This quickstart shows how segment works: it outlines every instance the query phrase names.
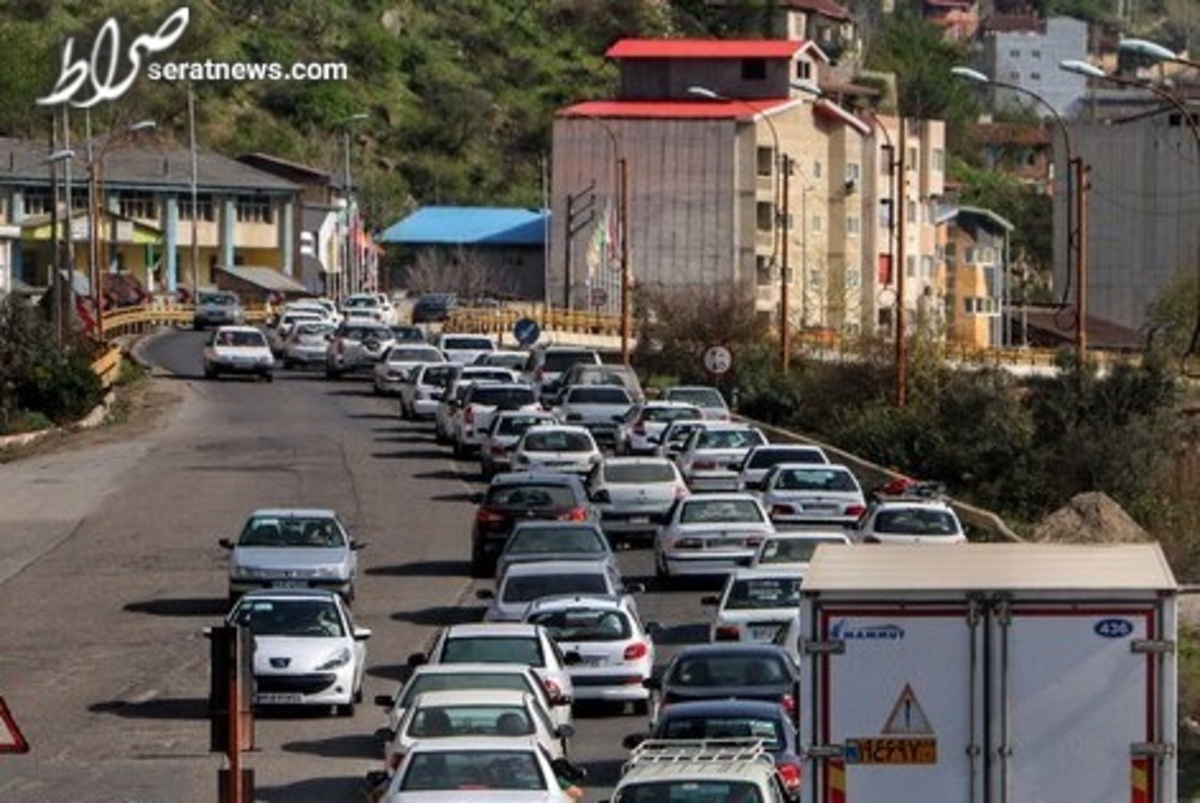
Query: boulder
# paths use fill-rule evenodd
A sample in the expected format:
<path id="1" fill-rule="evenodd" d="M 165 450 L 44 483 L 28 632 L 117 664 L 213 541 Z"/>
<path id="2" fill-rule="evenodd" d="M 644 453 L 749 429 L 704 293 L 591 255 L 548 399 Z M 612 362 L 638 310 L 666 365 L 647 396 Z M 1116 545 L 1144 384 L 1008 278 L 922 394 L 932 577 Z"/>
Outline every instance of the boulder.
<path id="1" fill-rule="evenodd" d="M 1032 533 L 1032 540 L 1040 542 L 1077 544 L 1100 543 L 1129 543 L 1154 541 L 1153 537 L 1126 513 L 1122 507 L 1102 492 L 1087 492 L 1074 496 L 1068 504 L 1048 516 L 1035 526 Z"/>

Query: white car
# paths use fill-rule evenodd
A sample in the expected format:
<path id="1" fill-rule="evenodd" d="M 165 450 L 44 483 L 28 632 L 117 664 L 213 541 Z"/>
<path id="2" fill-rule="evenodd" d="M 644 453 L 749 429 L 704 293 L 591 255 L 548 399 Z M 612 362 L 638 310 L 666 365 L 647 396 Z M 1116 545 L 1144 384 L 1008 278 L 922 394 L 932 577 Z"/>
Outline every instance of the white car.
<path id="1" fill-rule="evenodd" d="M 694 405 L 703 411 L 703 417 L 708 420 L 721 421 L 731 421 L 731 415 L 727 404 L 722 394 L 717 388 L 709 386 L 674 386 L 666 389 L 663 394 L 662 398 L 667 401 L 676 401 Z"/>
<path id="2" fill-rule="evenodd" d="M 347 296 L 342 300 L 341 311 L 347 322 L 374 321 L 390 327 L 398 323 L 396 311 L 385 295 L 372 293 L 358 293 Z"/>
<path id="3" fill-rule="evenodd" d="M 751 564 L 752 568 L 784 570 L 801 575 L 807 573 L 814 551 L 822 544 L 832 544 L 847 545 L 852 543 L 847 531 L 840 529 L 821 529 L 784 531 L 768 536 L 760 547 Z"/>
<path id="4" fill-rule="evenodd" d="M 532 471 L 547 470 L 571 473 L 586 474 L 602 459 L 602 454 L 590 432 L 583 427 L 560 425 L 534 426 L 526 430 L 512 453 L 512 466 L 514 471 Z"/>
<path id="5" fill-rule="evenodd" d="M 329 591 L 272 589 L 249 592 L 240 598 L 227 617 L 229 625 L 249 628 L 254 640 L 253 660 L 254 706 L 287 705 L 328 706 L 347 716 L 353 714 L 356 703 L 360 701 L 366 660 L 366 641 L 371 635 L 371 630 L 356 626 L 341 595 Z"/>
<path id="6" fill-rule="evenodd" d="M 206 379 L 214 379 L 223 374 L 249 374 L 269 381 L 273 381 L 274 355 L 264 334 L 257 328 L 246 326 L 221 326 L 208 337 L 203 354 L 203 371 Z"/>
<path id="7" fill-rule="evenodd" d="M 628 412 L 634 402 L 628 390 L 619 386 L 593 385 L 578 385 L 565 388 L 561 394 L 555 412 L 561 422 L 587 428 L 597 441 L 615 442 L 618 424 Z"/>
<path id="8" fill-rule="evenodd" d="M 485 479 L 489 479 L 496 474 L 511 470 L 511 454 L 527 429 L 533 426 L 556 424 L 557 420 L 551 412 L 539 409 L 526 411 L 500 411 L 494 417 L 480 444 L 481 475 Z"/>
<path id="9" fill-rule="evenodd" d="M 706 425 L 706 421 L 702 419 L 679 419 L 669 422 L 663 430 L 662 434 L 652 439 L 655 444 L 655 455 L 667 457 L 676 462 L 681 451 L 694 431 Z"/>
<path id="10" fill-rule="evenodd" d="M 393 772 L 418 741 L 473 736 L 533 737 L 552 758 L 566 757 L 568 739 L 574 734 L 570 725 L 556 725 L 537 698 L 527 691 L 492 689 L 432 691 L 417 695 L 395 729 L 382 729 L 375 734 L 385 741 L 385 765 L 388 772 Z"/>
<path id="11" fill-rule="evenodd" d="M 499 583 L 508 567 L 513 564 L 563 560 L 606 560 L 616 568 L 616 560 L 610 544 L 596 521 L 559 521 L 540 519 L 532 519 L 516 522 L 497 559 L 495 580 Z"/>
<path id="12" fill-rule="evenodd" d="M 739 470 L 739 490 L 760 490 L 760 484 L 768 469 L 780 463 L 830 463 L 829 458 L 820 446 L 804 444 L 776 443 L 768 443 L 751 448 L 744 458 Z"/>
<path id="13" fill-rule="evenodd" d="M 427 656 L 419 653 L 409 657 L 409 665 L 418 665 L 425 659 L 430 663 L 514 663 L 532 667 L 541 679 L 552 706 L 573 701 L 573 687 L 562 653 L 544 628 L 529 623 L 493 623 L 449 625 L 441 630 Z"/>
<path id="14" fill-rule="evenodd" d="M 398 395 L 401 385 L 413 368 L 421 364 L 429 364 L 446 362 L 444 355 L 437 349 L 432 346 L 408 342 L 396 342 L 389 346 L 373 369 L 373 386 L 376 394 Z"/>
<path id="15" fill-rule="evenodd" d="M 408 381 L 399 386 L 401 418 L 409 420 L 434 418 L 443 394 L 447 388 L 461 372 L 462 367 L 460 364 L 440 362 L 425 364 L 413 370 Z"/>
<path id="16" fill-rule="evenodd" d="M 761 482 L 761 499 L 771 518 L 778 528 L 809 525 L 854 526 L 866 509 L 866 499 L 855 475 L 847 466 L 837 464 L 780 463 L 769 469 Z"/>
<path id="17" fill-rule="evenodd" d="M 802 576 L 783 568 L 738 568 L 729 575 L 719 595 L 703 598 L 704 604 L 716 606 L 716 610 L 710 629 L 710 641 L 745 641 L 771 643 L 781 628 L 786 626 L 799 612 Z"/>
<path id="18" fill-rule="evenodd" d="M 329 323 L 321 311 L 314 309 L 286 309 L 280 316 L 277 324 L 270 332 L 269 339 L 274 353 L 282 355 L 287 338 L 296 326 L 301 323 Z"/>
<path id="19" fill-rule="evenodd" d="M 442 445 L 454 443 L 462 423 L 461 413 L 463 401 L 470 383 L 505 383 L 512 384 L 517 382 L 516 375 L 507 369 L 484 366 L 465 365 L 458 369 L 457 376 L 446 388 L 435 413 L 435 436 Z"/>
<path id="20" fill-rule="evenodd" d="M 653 671 L 655 656 L 653 640 L 630 597 L 577 595 L 545 598 L 532 603 L 524 621 L 542 626 L 548 630 L 566 657 L 577 700 L 595 700 L 630 703 L 634 714 L 648 714 L 650 691 L 643 684 Z"/>
<path id="21" fill-rule="evenodd" d="M 514 562 L 507 566 L 497 582 L 497 590 L 480 589 L 476 592 L 478 598 L 491 601 L 484 615 L 485 622 L 520 622 L 533 602 L 544 597 L 566 595 L 596 595 L 619 596 L 642 590 L 640 586 L 627 587 L 610 555 L 588 558 Z"/>
<path id="22" fill-rule="evenodd" d="M 682 474 L 692 491 L 738 491 L 740 465 L 751 448 L 766 443 L 766 437 L 758 428 L 747 424 L 714 421 L 705 424 L 694 431 L 682 447 L 676 459 Z"/>
<path id="23" fill-rule="evenodd" d="M 673 509 L 669 521 L 659 532 L 655 541 L 655 563 L 657 576 L 664 581 L 683 575 L 723 575 L 736 568 L 749 565 L 761 544 L 775 529 L 758 499 L 744 491 L 689 496 L 679 501 Z"/>
<path id="24" fill-rule="evenodd" d="M 393 735 L 416 697 L 430 692 L 480 689 L 514 691 L 532 694 L 550 715 L 556 727 L 573 722 L 570 701 L 551 701 L 539 675 L 529 666 L 512 663 L 494 663 L 466 663 L 426 664 L 413 667 L 408 678 L 393 695 L 377 695 L 374 702 L 387 711 L 387 730 Z"/>
<path id="25" fill-rule="evenodd" d="M 434 345 L 444 353 L 449 361 L 471 365 L 482 355 L 495 351 L 497 347 L 494 339 L 490 336 L 469 334 L 443 333 L 437 339 Z"/>
<path id="26" fill-rule="evenodd" d="M 639 537 L 651 539 L 664 522 L 674 503 L 689 494 L 689 490 L 675 464 L 666 457 L 606 457 L 592 470 L 587 479 L 588 495 L 600 513 L 602 529 L 614 541 Z"/>
<path id="27" fill-rule="evenodd" d="M 552 759 L 533 737 L 472 736 L 420 741 L 415 744 L 376 799 L 383 803 L 539 803 L 572 803 L 575 799 L 559 782 L 561 759 Z"/>
<path id="28" fill-rule="evenodd" d="M 464 397 L 459 415 L 459 425 L 456 431 L 454 444 L 455 456 L 461 458 L 481 447 L 494 417 L 501 411 L 535 412 L 543 409 L 532 387 L 523 383 L 490 382 L 472 385 Z"/>
<path id="29" fill-rule="evenodd" d="M 682 402 L 650 401 L 633 406 L 618 424 L 615 439 L 614 450 L 618 455 L 657 454 L 659 445 L 658 439 L 671 421 L 686 419 L 695 420 L 703 418 L 703 412 L 697 406 Z"/>
<path id="30" fill-rule="evenodd" d="M 881 501 L 871 505 L 860 521 L 852 536 L 856 541 L 866 544 L 964 544 L 968 541 L 964 528 L 954 510 L 946 503 L 936 500 L 905 499 Z"/>
<path id="31" fill-rule="evenodd" d="M 290 332 L 284 342 L 282 360 L 284 369 L 293 369 L 303 367 L 324 367 L 329 347 L 336 325 L 327 319 L 322 321 L 298 323 Z"/>

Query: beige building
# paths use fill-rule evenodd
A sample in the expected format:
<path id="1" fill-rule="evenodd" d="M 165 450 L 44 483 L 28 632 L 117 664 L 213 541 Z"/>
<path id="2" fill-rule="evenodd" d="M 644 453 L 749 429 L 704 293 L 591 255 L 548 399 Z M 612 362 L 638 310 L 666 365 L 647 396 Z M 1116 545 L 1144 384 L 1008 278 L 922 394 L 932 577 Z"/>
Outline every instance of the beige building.
<path id="1" fill-rule="evenodd" d="M 970 347 L 981 348 L 1007 347 L 1014 344 L 1009 322 L 1016 297 L 1008 268 L 1009 238 L 1014 226 L 1008 220 L 990 210 L 971 207 L 959 207 L 945 211 L 938 219 L 937 253 L 941 256 L 941 265 L 928 292 L 923 289 L 918 299 L 918 321 L 936 329 L 944 329 L 948 340 Z"/>
<path id="2" fill-rule="evenodd" d="M 780 319 L 784 285 L 792 329 L 829 330 L 852 334 L 888 326 L 893 316 L 880 313 L 895 303 L 894 276 L 885 267 L 899 255 L 899 226 L 888 237 L 892 170 L 881 123 L 898 144 L 899 130 L 896 120 L 861 118 L 807 89 L 818 84 L 827 59 L 811 42 L 792 40 L 622 40 L 607 52 L 621 64 L 621 90 L 617 99 L 583 102 L 561 110 L 554 126 L 548 297 L 553 304 L 616 310 L 619 282 L 620 173 L 623 161 L 627 178 L 626 217 L 630 270 L 636 287 L 669 289 L 718 284 L 752 299 L 761 317 L 775 325 Z M 905 133 L 905 182 L 895 170 L 896 198 L 903 197 L 905 257 L 914 280 L 904 291 L 914 310 L 923 279 L 931 281 L 935 249 L 934 206 L 943 189 L 944 127 L 940 122 L 910 123 Z"/>

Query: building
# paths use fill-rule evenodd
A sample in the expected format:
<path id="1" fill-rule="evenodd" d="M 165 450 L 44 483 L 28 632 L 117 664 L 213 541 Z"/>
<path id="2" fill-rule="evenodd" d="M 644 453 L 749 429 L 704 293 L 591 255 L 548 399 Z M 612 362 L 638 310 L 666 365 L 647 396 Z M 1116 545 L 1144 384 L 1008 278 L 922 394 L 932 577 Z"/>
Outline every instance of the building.
<path id="1" fill-rule="evenodd" d="M 962 42 L 968 42 L 974 39 L 980 27 L 979 4 L 974 0 L 921 0 L 920 6 L 922 17 L 941 29 L 945 39 Z"/>
<path id="2" fill-rule="evenodd" d="M 1015 85 L 1039 95 L 1062 117 L 1074 117 L 1086 91 L 1086 79 L 1082 76 L 1059 69 L 1060 62 L 1087 58 L 1088 51 L 1088 24 L 1070 17 L 1052 17 L 1042 22 L 1030 14 L 1020 15 L 998 15 L 984 20 L 980 30 L 981 50 L 980 70 L 996 81 Z M 1044 106 L 1025 94 L 997 86 L 988 86 L 989 107 L 994 112 L 1013 106 L 1029 109 L 1044 118 L 1049 114 Z"/>
<path id="3" fill-rule="evenodd" d="M 546 234 L 549 212 L 519 208 L 424 206 L 388 227 L 379 236 L 378 241 L 385 251 L 389 286 L 416 292 L 453 292 L 465 299 L 483 297 L 544 302 L 546 291 L 545 270 Z"/>
<path id="4" fill-rule="evenodd" d="M 781 319 L 786 288 L 787 319 L 793 328 L 833 329 L 845 333 L 872 332 L 891 319 L 880 310 L 893 303 L 880 288 L 894 280 L 890 267 L 895 232 L 887 228 L 893 183 L 911 223 L 904 231 L 914 278 L 934 249 L 933 206 L 942 189 L 944 127 L 939 123 L 909 123 L 905 181 L 893 176 L 882 123 L 899 133 L 898 121 L 863 120 L 827 98 L 816 98 L 807 88 L 820 81 L 827 59 L 815 44 L 800 40 L 621 40 L 606 54 L 619 62 L 621 79 L 618 98 L 582 102 L 560 110 L 554 125 L 551 200 L 553 210 L 548 285 L 553 303 L 582 308 L 594 299 L 593 288 L 619 287 L 619 263 L 589 257 L 589 243 L 618 241 L 620 230 L 597 234 L 621 210 L 628 223 L 626 234 L 634 290 L 684 292 L 690 287 L 723 286 L 753 302 L 762 320 L 776 326 Z M 628 179 L 624 211 L 618 190 L 622 162 Z M 606 291 L 604 308 L 616 312 L 616 300 Z M 916 292 L 905 288 L 911 306 Z"/>
<path id="5" fill-rule="evenodd" d="M 196 207 L 192 203 L 191 152 L 184 148 L 149 144 L 100 151 L 91 164 L 75 156 L 69 202 L 66 193 L 66 165 L 56 165 L 59 180 L 52 182 L 45 143 L 0 137 L 0 225 L 16 226 L 21 234 L 13 244 L 9 278 L 38 289 L 50 285 L 52 274 L 53 236 L 52 217 L 72 208 L 70 229 L 75 270 L 88 277 L 90 243 L 96 247 L 96 264 L 106 286 L 112 276 L 130 277 L 152 292 L 173 292 L 217 285 L 218 267 L 256 266 L 268 268 L 291 280 L 296 274 L 297 259 L 294 223 L 299 188 L 293 183 L 212 152 L 197 152 Z M 96 214 L 89 215 L 89 188 L 96 194 Z M 57 230 L 64 241 L 68 226 L 61 219 Z"/>
<path id="6" fill-rule="evenodd" d="M 938 282 L 923 290 L 918 312 L 923 322 L 934 328 L 945 326 L 947 340 L 975 348 L 1007 347 L 1014 344 L 1008 312 L 1013 308 L 1015 299 L 1025 294 L 1014 288 L 1009 270 L 1009 238 L 1014 226 L 1009 221 L 990 210 L 964 206 L 947 210 L 938 217 L 938 250 L 942 263 Z"/>

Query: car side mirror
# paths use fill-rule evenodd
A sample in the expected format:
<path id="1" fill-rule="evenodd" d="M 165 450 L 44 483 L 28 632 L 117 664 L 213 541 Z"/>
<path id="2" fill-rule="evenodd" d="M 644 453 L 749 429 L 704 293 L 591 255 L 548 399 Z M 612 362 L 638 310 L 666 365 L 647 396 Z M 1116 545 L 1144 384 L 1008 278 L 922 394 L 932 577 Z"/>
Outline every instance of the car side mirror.
<path id="1" fill-rule="evenodd" d="M 652 637 L 656 637 L 664 629 L 662 624 L 656 620 L 651 620 L 644 623 L 644 629 L 646 633 Z"/>
<path id="2" fill-rule="evenodd" d="M 587 773 L 585 768 L 575 765 L 565 758 L 555 758 L 551 763 L 551 768 L 558 777 L 573 783 L 577 783 L 586 779 Z"/>
<path id="3" fill-rule="evenodd" d="M 572 725 L 567 722 L 556 727 L 554 731 L 554 736 L 559 739 L 572 739 L 575 735 L 575 730 Z"/>
<path id="4" fill-rule="evenodd" d="M 624 583 L 624 589 L 627 594 L 635 594 L 644 593 L 646 589 L 644 583 L 639 582 Z"/>
<path id="5" fill-rule="evenodd" d="M 408 666 L 414 668 L 427 664 L 429 659 L 426 653 L 418 652 L 410 655 L 406 662 Z"/>
<path id="6" fill-rule="evenodd" d="M 372 629 L 360 627 L 355 627 L 352 634 L 355 641 L 365 641 L 371 638 L 373 634 Z"/>
<path id="7" fill-rule="evenodd" d="M 390 709 L 394 706 L 395 698 L 391 695 L 380 694 L 374 697 L 374 703 L 375 705 L 383 708 Z"/>
<path id="8" fill-rule="evenodd" d="M 218 542 L 220 546 L 226 549 L 232 550 L 234 547 L 234 543 L 232 539 L 228 538 L 220 538 Z"/>

